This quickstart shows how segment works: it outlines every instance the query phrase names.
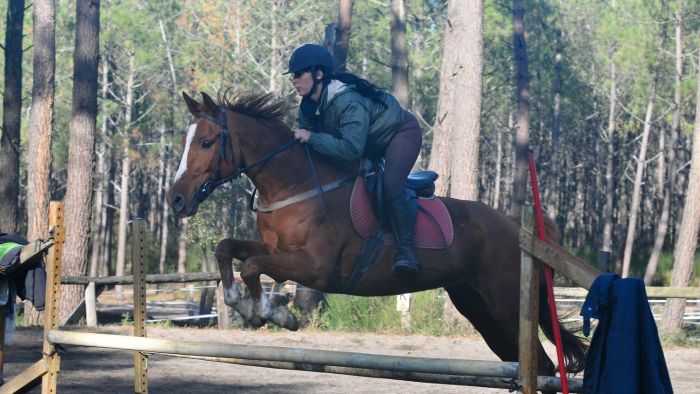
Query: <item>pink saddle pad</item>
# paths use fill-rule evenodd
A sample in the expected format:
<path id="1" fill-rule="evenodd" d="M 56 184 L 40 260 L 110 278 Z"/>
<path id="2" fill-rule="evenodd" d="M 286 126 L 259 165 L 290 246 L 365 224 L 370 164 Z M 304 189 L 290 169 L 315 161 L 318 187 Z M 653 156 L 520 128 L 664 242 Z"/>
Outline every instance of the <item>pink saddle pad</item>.
<path id="1" fill-rule="evenodd" d="M 449 213 L 443 202 L 438 198 L 424 199 L 417 199 L 419 206 L 415 229 L 415 246 L 421 248 L 442 249 L 450 246 L 453 240 L 454 235 L 452 223 Z M 359 176 L 355 182 L 351 196 L 350 209 L 352 220 L 355 228 L 364 239 L 368 239 L 377 225 L 377 220 L 373 212 L 369 196 L 363 179 Z M 385 244 L 394 244 L 393 234 L 385 233 Z"/>

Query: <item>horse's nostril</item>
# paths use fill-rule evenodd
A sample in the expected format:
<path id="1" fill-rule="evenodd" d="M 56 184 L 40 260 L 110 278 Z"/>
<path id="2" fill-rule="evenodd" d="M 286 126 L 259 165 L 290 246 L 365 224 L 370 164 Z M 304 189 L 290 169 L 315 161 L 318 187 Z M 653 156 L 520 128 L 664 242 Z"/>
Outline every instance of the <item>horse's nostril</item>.
<path id="1" fill-rule="evenodd" d="M 185 200 L 183 196 L 178 194 L 171 196 L 170 203 L 171 207 L 177 212 L 181 212 L 184 208 L 185 204 Z"/>

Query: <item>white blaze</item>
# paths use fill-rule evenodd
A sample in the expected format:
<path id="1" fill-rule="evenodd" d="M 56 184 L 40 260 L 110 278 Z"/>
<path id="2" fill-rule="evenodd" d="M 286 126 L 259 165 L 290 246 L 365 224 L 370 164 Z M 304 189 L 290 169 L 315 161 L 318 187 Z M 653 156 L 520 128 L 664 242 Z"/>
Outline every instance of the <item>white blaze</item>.
<path id="1" fill-rule="evenodd" d="M 196 127 L 197 125 L 193 123 L 189 127 L 186 139 L 186 142 L 183 155 L 178 169 L 175 175 L 174 181 L 172 182 L 177 182 L 187 170 L 187 162 L 188 154 L 192 141 L 194 138 Z"/>

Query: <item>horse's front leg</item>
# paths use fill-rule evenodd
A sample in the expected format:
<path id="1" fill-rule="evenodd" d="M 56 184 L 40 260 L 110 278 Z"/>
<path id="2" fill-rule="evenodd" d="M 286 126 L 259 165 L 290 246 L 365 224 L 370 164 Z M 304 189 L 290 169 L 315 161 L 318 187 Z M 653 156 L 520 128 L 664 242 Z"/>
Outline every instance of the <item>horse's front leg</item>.
<path id="1" fill-rule="evenodd" d="M 258 241 L 254 241 L 230 239 L 223 239 L 216 247 L 215 254 L 219 267 L 222 280 L 225 304 L 233 308 L 247 321 L 257 327 L 261 326 L 265 323 L 256 315 L 254 305 L 250 298 L 242 298 L 237 286 L 234 281 L 234 274 L 232 261 L 233 257 L 242 261 L 252 256 L 263 255 L 267 253 L 266 249 L 262 243 Z"/>
<path id="2" fill-rule="evenodd" d="M 311 260 L 306 252 L 295 252 L 271 255 L 262 255 L 252 256 L 244 260 L 241 266 L 241 276 L 248 289 L 254 305 L 256 315 L 281 327 L 291 330 L 298 330 L 298 324 L 295 316 L 283 305 L 274 305 L 263 291 L 259 276 L 264 273 L 275 278 L 297 279 L 302 268 Z"/>

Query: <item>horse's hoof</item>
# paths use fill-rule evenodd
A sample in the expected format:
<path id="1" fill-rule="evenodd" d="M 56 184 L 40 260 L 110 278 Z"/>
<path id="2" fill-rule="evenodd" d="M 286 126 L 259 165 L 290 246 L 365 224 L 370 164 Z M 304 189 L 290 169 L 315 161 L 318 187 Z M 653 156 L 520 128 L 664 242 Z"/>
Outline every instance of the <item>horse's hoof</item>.
<path id="1" fill-rule="evenodd" d="M 249 321 L 248 319 L 249 324 L 254 328 L 259 328 L 265 325 L 266 324 L 266 320 L 264 320 L 257 316 L 253 316 Z"/>
<path id="2" fill-rule="evenodd" d="M 299 326 L 295 316 L 284 306 L 278 306 L 274 308 L 274 312 L 270 317 L 269 321 L 273 323 L 282 328 L 285 328 L 294 331 L 298 330 Z"/>
<path id="3" fill-rule="evenodd" d="M 284 328 L 286 328 L 289 330 L 294 331 L 298 331 L 299 327 L 297 320 L 294 316 L 290 314 L 290 316 L 284 326 Z"/>
<path id="4" fill-rule="evenodd" d="M 281 323 L 283 324 L 278 324 L 283 328 L 285 328 L 292 331 L 296 331 L 300 328 L 299 327 L 296 317 L 291 313 L 287 311 L 286 319 Z"/>

